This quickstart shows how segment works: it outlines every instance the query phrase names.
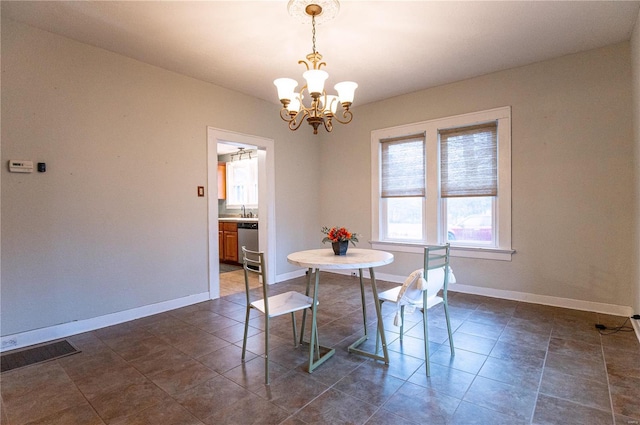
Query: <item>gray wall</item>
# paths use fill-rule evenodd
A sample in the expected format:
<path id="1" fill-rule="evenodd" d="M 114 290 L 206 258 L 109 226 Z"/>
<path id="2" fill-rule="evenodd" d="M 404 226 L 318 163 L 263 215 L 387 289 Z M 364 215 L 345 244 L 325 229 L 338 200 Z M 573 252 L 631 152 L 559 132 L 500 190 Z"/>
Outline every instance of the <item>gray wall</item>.
<path id="1" fill-rule="evenodd" d="M 322 217 L 325 223 L 347 224 L 351 230 L 363 233 L 365 242 L 371 236 L 370 154 L 370 130 L 505 106 L 512 106 L 512 243 L 517 252 L 510 262 L 454 258 L 453 263 L 459 283 L 472 286 L 625 306 L 632 305 L 634 267 L 638 263 L 634 251 L 635 202 L 630 47 L 627 42 L 620 44 L 471 79 L 390 99 L 354 109 L 354 123 L 343 128 L 340 137 L 326 137 L 322 146 L 323 177 L 321 181 Z M 381 273 L 405 275 L 420 265 L 420 255 L 397 253 L 395 262 L 381 269 Z"/>
<path id="2" fill-rule="evenodd" d="M 207 126 L 275 139 L 276 188 L 277 268 L 286 267 L 286 253 L 314 244 L 319 236 L 317 211 L 319 170 L 317 141 L 306 132 L 291 133 L 278 116 L 278 106 L 138 62 L 115 54 L 3 19 L 2 24 L 2 220 L 2 284 L 1 288 L 2 336 L 98 316 L 208 291 L 207 236 L 207 200 L 196 196 L 196 186 L 207 183 Z M 47 173 L 20 174 L 8 173 L 7 160 L 22 159 L 47 162 Z"/>
<path id="3" fill-rule="evenodd" d="M 637 277 L 637 205 L 632 116 L 632 87 L 630 43 L 625 43 L 498 73 L 354 108 L 354 123 L 337 127 L 332 134 L 313 136 L 307 127 L 291 133 L 278 117 L 278 106 L 3 19 L 2 26 L 2 149 L 1 188 L 2 284 L 1 288 L 2 336 L 107 314 L 208 291 L 206 199 L 195 197 L 195 187 L 206 183 L 206 126 L 275 139 L 276 219 L 276 274 L 281 275 L 297 270 L 286 262 L 286 253 L 321 246 L 321 225 L 343 224 L 363 234 L 361 246 L 371 237 L 369 132 L 374 129 L 508 105 L 513 107 L 513 244 L 517 251 L 511 262 L 455 259 L 457 280 L 468 285 L 629 306 L 631 294 L 638 298 Z M 48 172 L 25 175 L 8 173 L 6 163 L 10 158 L 48 162 Z M 398 252 L 396 262 L 383 271 L 402 276 L 414 266 L 419 257 Z"/>

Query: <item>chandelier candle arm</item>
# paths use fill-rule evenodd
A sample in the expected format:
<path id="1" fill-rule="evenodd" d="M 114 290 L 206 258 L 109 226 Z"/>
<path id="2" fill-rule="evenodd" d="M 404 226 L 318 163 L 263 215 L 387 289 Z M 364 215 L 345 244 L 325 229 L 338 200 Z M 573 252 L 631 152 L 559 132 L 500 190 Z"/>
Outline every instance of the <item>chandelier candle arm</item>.
<path id="1" fill-rule="evenodd" d="M 320 68 L 327 65 L 322 60 L 322 55 L 316 51 L 315 43 L 316 39 L 316 17 L 326 20 L 333 18 L 339 8 L 338 0 L 290 0 L 288 7 L 289 13 L 299 15 L 302 9 L 307 17 L 311 17 L 312 29 L 312 52 L 306 56 L 307 61 L 301 60 L 297 63 L 305 65 L 306 70 L 303 74 L 306 83 L 298 93 L 293 92 L 298 85 L 297 81 L 290 78 L 279 78 L 274 81 L 282 107 L 280 113 L 281 118 L 288 123 L 289 127 L 292 131 L 297 130 L 305 119 L 313 128 L 314 134 L 318 133 L 318 129 L 322 124 L 328 133 L 333 129 L 332 118 L 345 125 L 352 121 L 353 115 L 349 109 L 353 102 L 355 90 L 358 86 L 357 83 L 348 81 L 338 83 L 333 88 L 338 92 L 337 96 L 326 93 L 324 86 L 329 74 Z M 310 106 L 304 105 L 305 90 L 310 98 Z M 342 108 L 342 120 L 336 116 L 339 103 Z M 329 12 L 323 16 L 325 6 Z"/>

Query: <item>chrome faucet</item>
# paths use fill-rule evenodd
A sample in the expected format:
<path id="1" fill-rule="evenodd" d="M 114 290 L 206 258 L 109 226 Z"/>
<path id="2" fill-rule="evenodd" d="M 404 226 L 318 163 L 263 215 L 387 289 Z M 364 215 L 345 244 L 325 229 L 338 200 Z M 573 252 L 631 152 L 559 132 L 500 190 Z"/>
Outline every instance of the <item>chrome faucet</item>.
<path id="1" fill-rule="evenodd" d="M 241 212 L 241 217 L 244 217 L 242 218 L 246 217 L 246 212 L 245 205 L 242 205 L 241 209 L 242 213 Z"/>

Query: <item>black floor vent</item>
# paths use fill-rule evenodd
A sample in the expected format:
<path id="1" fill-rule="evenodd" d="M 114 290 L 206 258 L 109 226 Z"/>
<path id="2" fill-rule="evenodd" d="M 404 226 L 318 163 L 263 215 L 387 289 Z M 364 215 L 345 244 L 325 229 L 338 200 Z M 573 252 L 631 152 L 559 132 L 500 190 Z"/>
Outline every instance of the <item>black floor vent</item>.
<path id="1" fill-rule="evenodd" d="M 65 340 L 55 342 L 26 349 L 7 353 L 1 355 L 1 372 L 4 372 L 31 365 L 75 354 L 80 352 L 72 344 Z"/>

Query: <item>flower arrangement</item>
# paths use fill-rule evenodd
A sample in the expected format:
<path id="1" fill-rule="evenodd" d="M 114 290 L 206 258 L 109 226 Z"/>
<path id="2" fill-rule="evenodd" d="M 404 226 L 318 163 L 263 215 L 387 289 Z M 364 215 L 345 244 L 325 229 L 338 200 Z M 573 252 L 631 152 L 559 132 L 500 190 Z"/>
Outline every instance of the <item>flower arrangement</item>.
<path id="1" fill-rule="evenodd" d="M 339 242 L 351 242 L 355 247 L 355 242 L 358 242 L 358 238 L 356 233 L 349 232 L 346 228 L 342 227 L 332 227 L 330 228 L 325 226 L 321 230 L 323 234 L 328 235 L 322 239 L 322 243 L 330 242 L 334 243 Z"/>

